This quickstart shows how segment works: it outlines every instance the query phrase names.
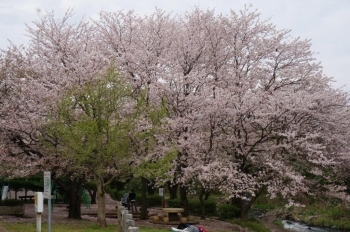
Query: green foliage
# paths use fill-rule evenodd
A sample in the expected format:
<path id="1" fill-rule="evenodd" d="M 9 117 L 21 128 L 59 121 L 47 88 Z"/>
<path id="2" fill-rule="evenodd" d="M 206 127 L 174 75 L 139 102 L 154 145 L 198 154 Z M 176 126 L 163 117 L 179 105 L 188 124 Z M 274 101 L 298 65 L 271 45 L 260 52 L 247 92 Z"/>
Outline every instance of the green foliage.
<path id="1" fill-rule="evenodd" d="M 244 220 L 235 218 L 235 219 L 229 221 L 233 223 L 249 229 L 249 231 L 262 232 L 269 232 L 271 231 L 267 228 L 260 222 L 254 219 Z"/>
<path id="2" fill-rule="evenodd" d="M 161 207 L 162 205 L 162 197 L 158 195 L 147 195 L 146 200 L 147 198 L 147 207 Z M 141 195 L 137 195 L 136 200 L 137 204 L 141 204 L 142 200 L 142 196 Z"/>
<path id="3" fill-rule="evenodd" d="M 189 209 L 190 214 L 197 215 L 201 215 L 201 204 L 199 200 L 200 199 L 188 199 Z M 211 214 L 212 216 L 216 215 L 216 202 L 213 200 L 206 200 L 205 203 L 205 211 L 206 215 L 210 216 Z M 166 202 L 169 208 L 176 208 L 183 207 L 181 203 L 180 198 L 177 198 L 173 199 L 167 199 Z"/>
<path id="4" fill-rule="evenodd" d="M 277 197 L 273 199 L 270 199 L 270 196 L 266 193 L 257 198 L 252 207 L 253 209 L 260 210 L 264 211 L 273 210 L 277 208 L 284 208 L 284 207 L 287 202 L 281 195 L 277 195 Z"/>
<path id="5" fill-rule="evenodd" d="M 57 139 L 62 146 L 56 147 L 55 151 L 83 166 L 89 167 L 94 170 L 101 169 L 110 164 L 119 158 L 124 158 L 130 151 L 130 139 L 127 135 L 132 130 L 133 122 L 136 110 L 133 105 L 134 100 L 131 89 L 125 80 L 118 75 L 112 68 L 104 77 L 88 84 L 82 88 L 81 87 L 73 89 L 61 100 L 58 107 L 58 111 L 53 114 L 50 120 L 50 125 L 47 129 L 48 134 Z"/>
<path id="6" fill-rule="evenodd" d="M 189 199 L 188 204 L 189 202 L 189 208 L 190 214 L 197 215 L 201 215 L 201 204 L 199 199 L 195 198 L 196 199 Z M 216 215 L 216 202 L 213 200 L 209 199 L 204 201 L 205 203 L 205 212 L 206 216 L 212 216 Z"/>
<path id="7" fill-rule="evenodd" d="M 85 220 L 79 221 L 77 220 L 73 223 L 59 223 L 61 224 L 54 223 L 51 225 L 52 229 L 52 231 L 59 232 L 111 232 L 116 232 L 115 225 L 109 226 L 106 228 L 98 228 L 98 227 L 95 222 L 88 222 Z M 3 223 L 2 221 L 2 225 L 9 231 L 23 232 L 28 231 L 36 231 L 36 227 L 35 223 Z M 48 231 L 47 224 L 48 223 L 43 223 L 41 227 L 42 231 Z"/>
<path id="8" fill-rule="evenodd" d="M 286 200 L 279 196 L 275 199 L 271 199 L 266 195 L 260 196 L 256 201 L 253 206 L 254 209 L 264 209 L 269 210 L 273 209 L 282 212 L 286 212 L 291 215 L 290 217 L 296 220 L 302 221 L 309 225 L 323 227 L 332 227 L 346 230 L 350 230 L 350 208 L 339 199 L 322 195 L 313 196 L 308 194 L 297 194 L 293 200 L 306 206 L 304 207 L 298 207 L 292 206 L 286 210 L 285 208 Z"/>
<path id="9" fill-rule="evenodd" d="M 106 191 L 111 197 L 111 198 L 115 200 L 120 201 L 120 200 L 123 196 L 125 192 L 121 191 L 116 190 L 118 189 L 107 188 Z"/>
<path id="10" fill-rule="evenodd" d="M 261 203 L 260 204 L 256 204 L 254 205 L 254 209 L 256 209 L 264 211 L 271 210 L 275 209 L 275 205 L 266 203 L 267 204 Z"/>
<path id="11" fill-rule="evenodd" d="M 125 186 L 125 192 L 129 192 L 132 189 L 134 189 L 137 195 L 141 195 L 139 194 L 137 194 L 142 192 L 142 182 L 141 177 L 134 177 L 136 178 L 132 178 Z"/>
<path id="12" fill-rule="evenodd" d="M 274 224 L 281 227 L 284 227 L 282 220 L 282 219 L 279 218 L 277 219 L 272 223 Z"/>
<path id="13" fill-rule="evenodd" d="M 162 206 L 162 197 L 158 195 L 148 195 L 147 198 L 148 207 L 158 207 Z"/>
<path id="14" fill-rule="evenodd" d="M 0 202 L 0 206 L 20 206 L 24 205 L 24 201 L 15 199 L 4 199 L 6 200 L 1 200 Z"/>
<path id="15" fill-rule="evenodd" d="M 164 181 L 158 184 L 164 185 L 166 181 L 167 180 L 172 178 L 171 174 L 166 175 L 165 173 L 167 173 L 172 167 L 172 162 L 177 155 L 178 155 L 178 151 L 174 150 L 166 154 L 163 158 L 150 162 L 150 161 L 145 159 L 140 165 L 136 168 L 135 173 L 136 176 L 142 176 L 149 179 L 164 179 Z"/>
<path id="16" fill-rule="evenodd" d="M 19 178 L 9 179 L 5 181 L 8 182 L 10 189 L 10 190 L 17 191 L 22 191 L 20 190 L 28 191 L 32 191 L 34 192 L 43 190 L 43 176 L 38 174 L 39 175 L 35 175 L 25 178 Z"/>
<path id="17" fill-rule="evenodd" d="M 166 204 L 167 204 L 169 208 L 181 208 L 182 206 L 180 199 L 181 198 L 177 198 L 173 199 L 168 199 L 166 200 Z"/>
<path id="18" fill-rule="evenodd" d="M 115 232 L 116 231 L 116 227 L 115 225 L 111 225 L 106 228 L 99 228 L 95 222 L 91 222 L 84 220 L 77 220 L 73 223 L 53 223 L 52 226 L 52 231 L 59 232 L 98 232 Z M 2 226 L 3 226 L 9 231 L 23 232 L 30 231 L 36 231 L 36 224 L 34 223 L 10 223 L 2 221 Z M 170 230 L 168 229 L 155 228 L 147 227 L 140 227 L 140 231 L 145 232 L 167 232 Z M 42 231 L 48 231 L 47 224 L 48 223 L 43 223 L 42 226 Z"/>
<path id="19" fill-rule="evenodd" d="M 236 206 L 229 204 L 219 204 L 217 207 L 217 212 L 216 212 L 218 217 L 222 220 L 231 219 L 239 216 L 239 208 Z"/>
<path id="20" fill-rule="evenodd" d="M 304 202 L 309 202 L 309 204 L 306 204 L 305 207 L 292 207 L 288 209 L 289 213 L 290 213 L 292 218 L 303 221 L 307 224 L 315 226 L 324 227 L 332 227 L 346 230 L 350 230 L 350 209 L 348 206 L 338 199 L 319 196 L 319 197 L 309 201 L 307 196 Z"/>

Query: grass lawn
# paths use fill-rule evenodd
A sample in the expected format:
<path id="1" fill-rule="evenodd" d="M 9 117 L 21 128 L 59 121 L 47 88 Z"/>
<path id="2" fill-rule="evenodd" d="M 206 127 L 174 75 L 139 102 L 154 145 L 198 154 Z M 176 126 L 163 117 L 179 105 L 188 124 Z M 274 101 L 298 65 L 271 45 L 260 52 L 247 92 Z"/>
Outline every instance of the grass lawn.
<path id="1" fill-rule="evenodd" d="M 77 222 L 79 223 L 59 224 L 53 224 L 51 228 L 52 228 L 52 231 L 57 232 L 112 232 L 116 232 L 117 230 L 116 225 L 110 226 L 106 227 L 108 228 L 102 229 L 98 228 L 96 224 Z M 36 224 L 30 223 L 7 223 L 2 221 L 1 224 L 10 232 L 36 232 Z M 145 232 L 167 232 L 171 230 L 169 229 L 150 228 L 146 227 L 140 227 L 140 231 Z M 44 231 L 47 231 L 47 224 L 43 224 L 41 228 L 43 232 Z"/>

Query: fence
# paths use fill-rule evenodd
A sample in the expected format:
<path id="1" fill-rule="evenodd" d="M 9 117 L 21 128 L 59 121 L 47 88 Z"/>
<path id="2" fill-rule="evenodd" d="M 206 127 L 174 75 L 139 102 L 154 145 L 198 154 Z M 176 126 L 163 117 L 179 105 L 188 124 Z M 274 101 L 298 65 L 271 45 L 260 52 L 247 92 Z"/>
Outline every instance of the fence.
<path id="1" fill-rule="evenodd" d="M 118 232 L 139 232 L 139 228 L 137 227 L 135 227 L 135 220 L 133 220 L 133 216 L 131 213 L 130 215 L 128 211 L 119 201 L 118 204 Z"/>

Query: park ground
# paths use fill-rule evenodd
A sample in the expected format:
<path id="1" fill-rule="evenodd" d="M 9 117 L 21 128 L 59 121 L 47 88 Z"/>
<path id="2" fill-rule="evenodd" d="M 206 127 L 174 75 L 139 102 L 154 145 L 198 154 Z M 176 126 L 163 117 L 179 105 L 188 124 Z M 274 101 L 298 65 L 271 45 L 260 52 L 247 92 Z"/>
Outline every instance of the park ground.
<path id="1" fill-rule="evenodd" d="M 83 220 L 79 221 L 67 218 L 68 214 L 68 209 L 66 208 L 67 204 L 55 204 L 51 217 L 52 219 L 52 224 L 65 224 L 84 223 L 94 225 L 96 222 L 97 205 L 91 205 L 90 208 L 82 204 L 82 216 Z M 26 204 L 25 213 L 23 217 L 9 216 L 0 216 L 0 232 L 8 232 L 3 223 L 22 223 L 35 224 L 36 220 L 36 214 L 33 204 Z M 228 222 L 216 220 L 217 219 L 209 218 L 202 220 L 198 218 L 199 224 L 205 227 L 210 232 L 222 231 L 220 232 L 237 231 L 248 232 L 249 230 Z M 117 207 L 117 202 L 112 199 L 108 194 L 106 197 L 106 205 L 107 221 L 108 225 L 115 226 L 117 229 L 117 218 L 109 215 L 117 215 L 116 205 Z M 286 230 L 274 224 L 273 225 L 274 217 L 272 216 L 262 217 L 261 221 L 271 232 L 285 232 Z M 157 224 L 152 223 L 150 220 L 136 220 L 136 226 L 142 226 L 156 228 L 171 229 L 171 225 Z M 42 218 L 42 224 L 47 224 L 48 218 L 47 211 L 45 208 Z M 161 214 L 161 208 L 150 208 L 149 211 L 152 214 Z"/>

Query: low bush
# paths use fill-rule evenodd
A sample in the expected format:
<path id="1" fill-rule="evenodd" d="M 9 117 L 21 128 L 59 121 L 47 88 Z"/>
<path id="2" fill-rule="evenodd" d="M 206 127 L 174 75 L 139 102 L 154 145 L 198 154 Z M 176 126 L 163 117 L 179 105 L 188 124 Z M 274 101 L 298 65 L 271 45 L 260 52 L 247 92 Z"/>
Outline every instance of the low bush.
<path id="1" fill-rule="evenodd" d="M 0 206 L 20 206 L 24 205 L 24 201 L 15 199 L 4 199 L 6 200 L 1 200 L 0 202 Z"/>
<path id="2" fill-rule="evenodd" d="M 162 205 L 162 197 L 158 195 L 148 195 L 147 198 L 147 207 L 161 207 Z M 141 195 L 137 195 L 136 200 L 137 205 L 140 205 L 142 202 L 142 197 Z"/>
<path id="3" fill-rule="evenodd" d="M 161 207 L 162 205 L 162 197 L 158 195 L 148 195 L 147 198 L 147 203 L 148 207 Z"/>
<path id="4" fill-rule="evenodd" d="M 108 189 L 106 190 L 109 195 L 110 195 L 113 200 L 120 201 L 122 197 L 123 197 L 126 192 L 124 191 L 118 191 L 115 189 Z"/>
<path id="5" fill-rule="evenodd" d="M 200 199 L 192 199 L 190 200 L 189 201 L 189 208 L 190 214 L 197 215 L 201 215 L 201 204 L 199 200 Z M 216 202 L 212 200 L 206 200 L 205 203 L 205 212 L 206 216 L 212 216 L 216 215 Z"/>
<path id="6" fill-rule="evenodd" d="M 179 198 L 174 198 L 176 199 L 167 199 L 166 202 L 168 206 L 168 207 L 173 208 L 181 208 L 182 206 L 181 202 Z"/>
<path id="7" fill-rule="evenodd" d="M 221 204 L 217 206 L 217 210 L 216 213 L 219 218 L 220 219 L 222 220 L 231 219 L 239 216 L 239 208 L 236 206 L 229 204 Z"/>
<path id="8" fill-rule="evenodd" d="M 199 200 L 200 199 L 188 199 L 189 209 L 189 213 L 195 215 L 201 215 L 201 204 Z M 205 212 L 206 216 L 212 216 L 216 215 L 216 202 L 213 200 L 206 200 L 205 203 Z M 183 207 L 181 203 L 181 202 L 180 198 L 176 198 L 174 199 L 167 199 L 166 202 L 169 208 L 179 208 Z"/>

